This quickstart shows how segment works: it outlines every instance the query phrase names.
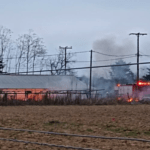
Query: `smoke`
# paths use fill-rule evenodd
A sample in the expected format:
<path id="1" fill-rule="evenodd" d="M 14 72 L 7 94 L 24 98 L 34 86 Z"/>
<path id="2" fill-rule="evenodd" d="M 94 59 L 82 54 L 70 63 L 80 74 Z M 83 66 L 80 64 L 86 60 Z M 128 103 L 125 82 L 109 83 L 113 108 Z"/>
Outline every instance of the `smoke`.
<path id="1" fill-rule="evenodd" d="M 117 41 L 115 37 L 108 37 L 103 39 L 97 40 L 93 43 L 93 51 L 95 51 L 93 54 L 95 62 L 93 60 L 93 66 L 96 65 L 103 65 L 124 64 L 135 61 L 132 59 L 136 56 L 134 50 L 136 51 L 136 49 L 132 41 L 125 39 L 121 41 L 117 42 Z M 92 86 L 98 89 L 104 89 L 102 93 L 103 93 L 103 96 L 107 96 L 110 92 L 111 95 L 114 91 L 114 87 L 116 83 L 128 84 L 129 83 L 134 83 L 134 75 L 130 68 L 130 66 L 118 66 L 120 67 L 116 67 L 93 69 Z M 83 81 L 84 81 L 87 85 L 89 80 L 84 76 L 80 79 Z M 128 57 L 132 57 L 130 58 L 126 58 Z M 99 53 L 94 53 L 97 52 Z"/>
<path id="2" fill-rule="evenodd" d="M 113 94 L 114 90 L 115 83 L 114 80 L 108 79 L 103 78 L 105 77 L 100 77 L 96 75 L 94 75 L 92 79 L 92 90 L 96 88 L 96 89 L 100 91 L 98 92 L 100 97 L 105 97 L 109 95 L 107 94 Z M 79 77 L 79 81 L 80 80 L 87 84 L 88 87 L 89 85 L 89 78 L 85 76 L 81 76 L 83 77 Z"/>
<path id="3" fill-rule="evenodd" d="M 121 58 L 128 57 L 126 56 L 121 56 L 122 55 L 128 55 L 132 54 L 133 57 L 133 54 L 136 54 L 136 49 L 133 43 L 133 42 L 128 39 L 125 39 L 119 42 L 116 41 L 118 40 L 114 37 L 108 37 L 103 39 L 97 40 L 93 43 L 93 50 L 98 52 L 110 55 L 115 55 L 119 56 L 120 54 L 120 56 L 121 57 L 110 56 L 99 54 L 98 53 L 94 55 L 94 59 L 98 61 L 101 60 L 108 60 Z M 102 61 L 99 63 L 104 65 L 107 64 L 112 64 L 110 63 L 115 62 L 115 60 L 113 61 Z M 127 61 L 132 61 L 133 59 L 132 57 L 131 59 L 127 59 Z"/>
<path id="4" fill-rule="evenodd" d="M 131 63 L 135 63 L 136 61 L 136 48 L 132 41 L 128 40 L 130 39 L 125 39 L 121 41 L 117 42 L 116 38 L 114 37 L 107 37 L 93 42 L 93 51 L 95 51 L 93 54 L 94 58 L 93 60 L 93 65 L 101 65 L 121 65 Z M 97 89 L 104 89 L 101 93 L 103 97 L 110 96 L 114 95 L 114 88 L 117 83 L 124 84 L 134 84 L 136 81 L 136 76 L 135 74 L 136 70 L 136 66 L 120 66 L 116 67 L 112 66 L 108 68 L 106 68 L 92 69 L 92 87 L 94 87 Z M 80 79 L 88 85 L 89 81 L 89 77 L 82 76 Z M 147 67 L 141 67 L 141 78 L 143 75 Z M 150 90 L 146 93 L 145 91 L 145 94 L 149 94 Z M 94 61 L 98 61 L 96 62 L 94 62 Z"/>
<path id="5" fill-rule="evenodd" d="M 99 52 L 97 53 L 93 53 L 94 60 L 98 62 L 93 62 L 93 65 L 108 65 L 115 64 L 115 62 L 122 59 L 127 63 L 132 62 L 136 62 L 136 48 L 134 44 L 135 43 L 128 39 L 126 39 L 120 40 L 113 36 L 110 36 L 108 37 L 94 41 L 93 44 L 93 51 Z M 93 69 L 93 73 L 96 74 L 98 74 L 103 77 L 104 76 L 108 75 L 109 74 L 105 72 L 107 72 L 111 69 L 109 68 L 104 68 L 103 70 L 101 69 Z M 135 66 L 133 67 L 132 68 L 133 72 L 137 71 L 136 70 Z"/>

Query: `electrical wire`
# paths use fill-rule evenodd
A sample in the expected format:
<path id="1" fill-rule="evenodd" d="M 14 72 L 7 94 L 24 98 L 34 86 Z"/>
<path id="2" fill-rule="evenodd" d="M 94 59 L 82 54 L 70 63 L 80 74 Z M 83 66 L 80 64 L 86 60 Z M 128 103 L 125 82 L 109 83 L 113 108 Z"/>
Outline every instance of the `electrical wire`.
<path id="1" fill-rule="evenodd" d="M 46 55 L 38 56 L 36 57 L 46 57 L 49 56 L 48 57 L 51 56 L 66 55 L 64 54 L 54 54 L 50 55 Z M 89 51 L 79 51 L 81 52 L 77 52 L 67 53 L 70 54 L 75 54 L 82 53 L 91 52 Z M 2 58 L 5 59 L 15 59 L 20 57 L 10 57 L 11 58 Z M 22 58 L 27 58 L 25 57 L 21 57 Z"/>
<path id="2" fill-rule="evenodd" d="M 150 57 L 150 55 L 147 55 L 140 51 L 140 53 L 142 53 L 141 57 L 142 56 Z"/>
<path id="3" fill-rule="evenodd" d="M 109 56 L 113 57 L 111 56 L 115 57 L 128 56 L 135 56 L 136 54 L 123 55 L 112 55 L 99 52 L 95 51 L 92 52 L 94 52 L 102 55 Z"/>
<path id="4" fill-rule="evenodd" d="M 70 54 L 77 53 L 82 53 L 91 52 L 89 51 L 82 51 L 80 52 L 73 52 Z"/>
<path id="5" fill-rule="evenodd" d="M 97 68 L 113 67 L 124 66 L 138 65 L 136 64 L 138 63 L 131 63 L 127 64 L 123 64 L 111 65 L 95 66 L 89 67 L 84 67 L 72 68 L 62 69 L 48 70 L 34 71 L 28 71 L 28 73 L 30 73 L 37 72 L 37 73 L 40 72 L 56 71 L 63 70 L 77 70 L 84 69 Z M 146 64 L 150 64 L 150 62 L 141 62 L 143 63 L 139 63 L 139 65 Z M 19 72 L 20 73 L 27 73 L 27 72 Z M 11 74 L 17 74 L 15 73 L 8 73 Z"/>
<path id="6" fill-rule="evenodd" d="M 117 60 L 130 58 L 136 57 L 137 56 L 132 56 L 130 57 L 126 57 L 124 58 L 120 57 L 122 58 L 112 59 L 102 60 L 92 61 L 92 62 L 96 62 L 109 61 Z M 84 62 L 82 63 L 86 62 L 90 62 L 91 61 L 75 61 L 75 63 L 78 62 L 82 62 L 80 63 Z"/>

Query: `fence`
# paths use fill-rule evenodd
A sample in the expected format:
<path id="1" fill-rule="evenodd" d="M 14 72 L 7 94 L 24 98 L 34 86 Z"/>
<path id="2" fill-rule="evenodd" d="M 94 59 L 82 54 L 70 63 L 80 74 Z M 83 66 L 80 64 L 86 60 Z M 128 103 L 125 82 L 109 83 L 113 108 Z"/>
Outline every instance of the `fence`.
<path id="1" fill-rule="evenodd" d="M 118 103 L 117 99 L 116 98 L 111 96 L 112 97 L 103 98 L 101 97 L 100 92 L 102 90 L 93 90 L 92 98 L 88 98 L 89 94 L 89 91 L 87 90 L 74 90 L 64 91 L 66 90 L 54 91 L 36 92 L 28 92 L 30 91 L 20 92 L 16 91 L 16 92 L 7 90 L 9 91 L 1 91 L 0 94 L 0 105 L 95 105 L 110 104 L 114 104 Z"/>
<path id="2" fill-rule="evenodd" d="M 85 99 L 89 97 L 89 91 L 87 90 L 64 90 L 50 91 L 43 89 L 1 89 L 0 92 L 0 97 L 3 98 L 13 100 L 26 100 L 31 99 L 29 100 L 34 100 L 39 101 L 37 100 L 42 100 L 44 96 L 47 96 L 47 98 L 54 98 L 58 96 L 63 96 L 70 97 L 72 99 L 76 99 L 76 97 L 80 97 L 82 100 L 83 98 Z M 92 97 L 94 98 L 99 97 L 100 93 L 98 93 L 104 89 L 100 89 L 102 90 L 94 90 L 90 91 L 92 92 Z"/>

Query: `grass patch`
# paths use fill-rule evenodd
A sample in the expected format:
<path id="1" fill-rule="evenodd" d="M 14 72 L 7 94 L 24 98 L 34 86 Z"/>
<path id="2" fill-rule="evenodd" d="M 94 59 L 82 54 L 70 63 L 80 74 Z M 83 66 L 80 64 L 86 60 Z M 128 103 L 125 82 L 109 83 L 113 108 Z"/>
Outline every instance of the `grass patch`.
<path id="1" fill-rule="evenodd" d="M 54 121 L 51 121 L 44 123 L 44 126 L 64 126 L 68 123 L 66 122 L 64 122 Z"/>
<path id="2" fill-rule="evenodd" d="M 109 128 L 116 127 L 116 125 L 112 124 L 108 124 L 107 123 L 106 128 Z"/>
<path id="3" fill-rule="evenodd" d="M 70 125 L 75 127 L 79 127 L 84 125 L 82 124 L 78 124 L 72 123 Z"/>
<path id="4" fill-rule="evenodd" d="M 88 128 L 86 131 L 91 132 L 93 132 L 93 130 Z"/>
<path id="5" fill-rule="evenodd" d="M 111 131 L 117 133 L 121 133 L 123 137 L 124 136 L 128 136 L 135 137 L 141 134 L 141 132 L 137 130 L 134 130 L 126 128 L 120 127 L 116 127 L 116 125 L 110 124 L 108 126 L 107 124 L 104 128 L 108 131 Z M 149 132 L 145 132 L 145 135 L 146 133 L 150 135 L 150 130 Z"/>
<path id="6" fill-rule="evenodd" d="M 150 131 L 144 131 L 144 134 L 150 136 Z"/>
<path id="7" fill-rule="evenodd" d="M 139 131 L 134 130 L 132 131 L 127 131 L 129 132 L 125 133 L 125 137 L 126 136 L 136 137 L 141 134 Z"/>

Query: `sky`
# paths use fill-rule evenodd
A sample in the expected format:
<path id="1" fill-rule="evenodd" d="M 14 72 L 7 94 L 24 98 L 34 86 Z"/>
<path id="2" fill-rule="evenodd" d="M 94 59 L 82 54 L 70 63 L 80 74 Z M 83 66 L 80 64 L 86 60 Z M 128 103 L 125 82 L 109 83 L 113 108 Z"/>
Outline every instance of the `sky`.
<path id="1" fill-rule="evenodd" d="M 136 51 L 137 40 L 136 36 L 129 36 L 129 33 L 135 33 L 139 32 L 149 34 L 146 36 L 140 36 L 140 53 L 150 55 L 149 45 L 150 43 L 150 21 L 149 17 L 150 13 L 150 0 L 23 0 L 0 0 L 0 13 L 1 25 L 12 30 L 13 34 L 12 36 L 15 40 L 20 34 L 28 33 L 28 29 L 32 29 L 39 37 L 43 38 L 44 43 L 47 48 L 48 54 L 57 54 L 58 52 L 59 46 L 72 46 L 73 49 L 68 50 L 68 52 L 75 52 L 95 50 L 95 43 L 102 43 L 103 40 L 107 41 L 113 40 L 117 49 L 118 50 L 113 50 L 101 49 L 101 44 L 97 49 L 98 52 L 121 55 L 130 54 L 136 54 L 137 50 Z M 83 53 L 74 55 L 74 60 L 81 61 L 90 61 L 90 53 Z M 94 53 L 93 56 L 93 60 L 114 59 L 114 57 L 107 57 L 107 58 L 102 55 Z M 85 63 L 77 62 L 71 67 L 76 67 L 89 66 L 89 62 Z M 98 69 L 93 71 L 101 75 L 107 75 L 103 72 L 107 72 L 108 68 L 104 69 Z M 105 63 L 103 62 L 93 63 L 93 65 L 103 65 L 112 64 L 116 61 L 110 61 Z M 85 71 L 79 71 L 77 75 L 89 75 L 89 70 Z M 142 56 L 140 59 L 140 62 L 149 61 L 149 57 Z M 126 62 L 136 62 L 136 58 L 126 59 Z M 141 76 L 143 72 L 147 65 L 140 67 Z M 131 66 L 132 70 L 136 73 L 136 66 Z M 113 43 L 109 48 L 113 47 L 114 45 Z"/>

